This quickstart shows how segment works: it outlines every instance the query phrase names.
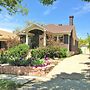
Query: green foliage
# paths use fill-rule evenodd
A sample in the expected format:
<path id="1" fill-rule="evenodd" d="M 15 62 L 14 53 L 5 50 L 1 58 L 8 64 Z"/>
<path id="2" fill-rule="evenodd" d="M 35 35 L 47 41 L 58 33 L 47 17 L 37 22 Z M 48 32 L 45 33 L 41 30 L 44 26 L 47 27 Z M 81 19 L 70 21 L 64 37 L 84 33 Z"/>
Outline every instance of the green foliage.
<path id="1" fill-rule="evenodd" d="M 90 50 L 90 37 L 89 33 L 87 37 L 88 44 L 89 52 Z"/>
<path id="2" fill-rule="evenodd" d="M 42 59 L 35 59 L 37 60 L 32 60 L 31 65 L 33 66 L 37 66 L 42 65 L 46 62 Z"/>
<path id="3" fill-rule="evenodd" d="M 1 51 L 0 54 L 0 64 L 8 63 L 7 62 L 8 59 L 7 56 L 4 52 L 5 51 Z"/>
<path id="4" fill-rule="evenodd" d="M 0 6 L 0 11 L 2 11 L 3 7 L 7 10 L 10 15 L 20 12 L 23 14 L 27 14 L 26 15 L 28 14 L 28 9 L 25 7 L 23 7 L 22 2 L 24 0 L 0 0 L 0 4 L 1 8 Z M 38 1 L 44 5 L 48 5 L 47 6 L 51 5 L 56 1 L 58 0 L 40 0 Z M 90 2 L 90 0 L 81 0 L 83 1 Z M 28 3 L 30 3 L 29 1 Z"/>
<path id="5" fill-rule="evenodd" d="M 78 50 L 78 54 L 82 54 L 82 51 L 79 47 Z"/>
<path id="6" fill-rule="evenodd" d="M 12 60 L 9 61 L 9 64 L 15 66 L 26 66 L 30 65 L 30 62 L 27 60 L 23 60 L 15 59 L 14 61 Z"/>
<path id="7" fill-rule="evenodd" d="M 51 5 L 57 0 L 38 0 L 44 5 Z"/>
<path id="8" fill-rule="evenodd" d="M 16 84 L 14 81 L 6 80 L 0 80 L 0 90 L 16 90 L 17 85 Z"/>
<path id="9" fill-rule="evenodd" d="M 87 39 L 81 39 L 80 37 L 79 42 L 79 47 L 83 45 L 86 45 L 88 43 Z"/>
<path id="10" fill-rule="evenodd" d="M 64 58 L 67 57 L 67 49 L 65 48 L 60 48 L 59 52 L 59 56 L 60 58 Z"/>
<path id="11" fill-rule="evenodd" d="M 19 45 L 11 48 L 6 51 L 6 53 L 12 60 L 13 58 L 14 57 L 18 58 L 22 57 L 26 57 L 27 54 L 29 49 L 29 46 L 25 44 L 19 44 Z"/>
<path id="12" fill-rule="evenodd" d="M 66 48 L 54 47 L 46 47 L 42 48 L 34 49 L 31 51 L 32 57 L 39 58 L 44 58 L 47 53 L 48 55 L 48 57 L 52 58 L 56 57 L 61 58 L 63 58 L 67 56 L 67 49 Z"/>
<path id="13" fill-rule="evenodd" d="M 29 48 L 29 46 L 25 44 L 21 44 L 19 45 L 14 47 L 9 49 L 9 51 L 8 49 L 6 53 L 8 57 L 8 61 L 11 65 L 15 65 L 20 66 L 25 65 L 25 67 L 28 63 L 29 62 L 25 60 L 26 55 L 27 56 Z"/>
<path id="14" fill-rule="evenodd" d="M 2 51 L 0 54 L 0 62 L 1 64 L 6 63 L 8 62 L 9 64 L 14 65 L 21 66 L 25 66 L 29 64 L 29 61 L 25 60 L 26 57 L 29 49 L 29 46 L 25 44 L 19 44 L 19 45 L 9 49 L 6 51 Z"/>
<path id="15" fill-rule="evenodd" d="M 22 6 L 21 2 L 24 0 L 0 0 L 0 7 L 1 5 L 0 10 L 1 12 L 3 8 L 1 7 L 3 7 L 7 10 L 10 15 L 14 14 L 18 12 L 21 12 L 23 14 L 28 14 L 28 9 Z"/>

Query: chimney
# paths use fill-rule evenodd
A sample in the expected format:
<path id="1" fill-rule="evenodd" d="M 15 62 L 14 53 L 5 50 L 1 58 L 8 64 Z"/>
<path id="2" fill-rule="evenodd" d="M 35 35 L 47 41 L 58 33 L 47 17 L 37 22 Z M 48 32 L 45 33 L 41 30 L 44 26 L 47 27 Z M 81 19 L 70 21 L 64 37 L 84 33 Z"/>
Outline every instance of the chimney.
<path id="1" fill-rule="evenodd" d="M 73 22 L 74 16 L 69 16 L 69 25 L 73 25 Z"/>
<path id="2" fill-rule="evenodd" d="M 58 26 L 62 26 L 62 24 L 58 24 Z"/>

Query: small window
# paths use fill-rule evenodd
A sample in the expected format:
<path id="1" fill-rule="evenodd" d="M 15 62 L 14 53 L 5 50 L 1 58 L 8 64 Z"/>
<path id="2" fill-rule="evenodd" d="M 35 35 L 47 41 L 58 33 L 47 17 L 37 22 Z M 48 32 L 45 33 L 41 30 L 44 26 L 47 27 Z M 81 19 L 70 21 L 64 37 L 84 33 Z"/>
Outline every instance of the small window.
<path id="1" fill-rule="evenodd" d="M 57 37 L 54 37 L 54 41 L 57 41 Z"/>
<path id="2" fill-rule="evenodd" d="M 59 39 L 60 43 L 63 43 L 63 36 L 59 36 Z"/>

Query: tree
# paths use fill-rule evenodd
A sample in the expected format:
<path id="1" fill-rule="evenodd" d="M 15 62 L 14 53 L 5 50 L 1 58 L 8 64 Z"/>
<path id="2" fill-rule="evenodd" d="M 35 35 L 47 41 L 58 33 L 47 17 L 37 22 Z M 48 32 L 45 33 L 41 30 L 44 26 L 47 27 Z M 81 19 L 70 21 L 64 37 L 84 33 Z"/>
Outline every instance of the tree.
<path id="1" fill-rule="evenodd" d="M 90 0 L 84 0 L 82 1 L 90 2 Z"/>
<path id="2" fill-rule="evenodd" d="M 87 43 L 87 39 L 81 39 L 80 37 L 79 42 L 79 47 L 83 45 L 86 45 Z"/>
<path id="3" fill-rule="evenodd" d="M 3 9 L 4 8 L 7 10 L 10 15 L 14 14 L 18 12 L 21 12 L 23 14 L 28 14 L 28 9 L 22 6 L 22 1 L 24 0 L 0 0 L 0 7 L 1 5 L 0 10 L 1 12 Z M 58 0 L 40 0 L 38 1 L 44 5 L 48 5 L 46 6 L 51 5 L 56 1 Z M 81 0 L 83 1 L 90 2 L 90 0 Z"/>
<path id="4" fill-rule="evenodd" d="M 22 1 L 24 0 L 0 0 L 0 7 L 1 5 L 0 10 L 1 12 L 3 9 L 4 8 L 7 10 L 10 15 L 14 14 L 18 12 L 21 12 L 23 14 L 28 14 L 28 9 L 22 6 Z M 44 5 L 48 5 L 53 4 L 54 1 L 57 1 L 55 0 L 39 0 L 41 4 L 42 3 Z"/>
<path id="5" fill-rule="evenodd" d="M 0 7 L 1 5 L 0 10 L 1 12 L 4 7 L 8 12 L 10 15 L 11 13 L 11 15 L 16 13 L 17 12 L 21 12 L 23 14 L 27 14 L 28 13 L 28 9 L 22 6 L 21 2 L 24 0 L 0 0 Z"/>
<path id="6" fill-rule="evenodd" d="M 56 1 L 58 0 L 38 0 L 44 5 L 51 5 Z"/>

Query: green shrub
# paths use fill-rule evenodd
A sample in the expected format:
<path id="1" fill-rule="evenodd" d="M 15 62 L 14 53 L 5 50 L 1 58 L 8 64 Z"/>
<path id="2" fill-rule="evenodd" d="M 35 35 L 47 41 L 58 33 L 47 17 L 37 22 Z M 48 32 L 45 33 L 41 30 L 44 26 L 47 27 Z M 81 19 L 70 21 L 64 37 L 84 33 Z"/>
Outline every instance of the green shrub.
<path id="1" fill-rule="evenodd" d="M 17 66 L 29 66 L 30 65 L 30 61 L 25 59 L 21 59 L 15 58 L 17 59 L 12 60 L 14 59 L 8 60 L 8 61 L 10 65 Z"/>
<path id="2" fill-rule="evenodd" d="M 7 50 L 5 53 L 6 54 L 8 58 L 7 59 L 9 63 L 9 64 L 17 66 L 22 66 L 23 64 L 25 67 L 28 63 L 29 62 L 25 60 L 26 57 L 28 53 L 29 47 L 29 46 L 25 44 L 21 44 L 19 45 L 14 47 Z"/>
<path id="3" fill-rule="evenodd" d="M 16 90 L 17 86 L 15 82 L 14 81 L 6 80 L 2 80 L 1 78 L 0 83 L 0 90 Z"/>
<path id="4" fill-rule="evenodd" d="M 45 53 L 47 52 L 47 48 L 39 48 L 37 49 L 33 49 L 31 52 L 32 57 L 37 58 L 44 58 Z"/>
<path id="5" fill-rule="evenodd" d="M 19 44 L 19 45 L 9 49 L 7 51 L 8 56 L 17 57 L 26 57 L 27 54 L 29 49 L 29 46 L 25 44 Z"/>
<path id="6" fill-rule="evenodd" d="M 7 62 L 8 58 L 4 51 L 1 51 L 0 54 L 0 64 L 8 63 Z"/>
<path id="7" fill-rule="evenodd" d="M 29 62 L 26 60 L 25 59 L 26 55 L 27 56 L 29 48 L 29 46 L 25 44 L 21 44 L 19 45 L 9 49 L 6 51 L 1 51 L 0 54 L 0 62 L 1 64 L 8 63 L 11 65 L 20 66 L 24 66 L 29 65 Z"/>
<path id="8" fill-rule="evenodd" d="M 42 59 L 35 59 L 37 60 L 32 60 L 31 65 L 33 66 L 37 66 L 42 65 L 46 62 Z"/>
<path id="9" fill-rule="evenodd" d="M 43 48 L 33 49 L 31 52 L 32 57 L 39 58 L 40 58 L 40 59 L 45 57 L 46 54 L 48 54 L 48 57 L 52 58 L 56 57 L 61 58 L 67 57 L 67 49 L 66 48 L 54 47 L 45 47 Z"/>
<path id="10" fill-rule="evenodd" d="M 78 50 L 78 54 L 82 54 L 82 51 L 79 47 Z"/>
<path id="11" fill-rule="evenodd" d="M 65 48 L 60 48 L 59 52 L 59 56 L 60 58 L 64 58 L 67 57 L 67 49 Z"/>

